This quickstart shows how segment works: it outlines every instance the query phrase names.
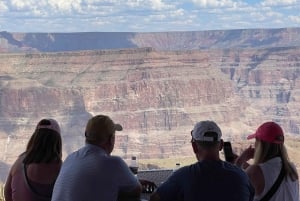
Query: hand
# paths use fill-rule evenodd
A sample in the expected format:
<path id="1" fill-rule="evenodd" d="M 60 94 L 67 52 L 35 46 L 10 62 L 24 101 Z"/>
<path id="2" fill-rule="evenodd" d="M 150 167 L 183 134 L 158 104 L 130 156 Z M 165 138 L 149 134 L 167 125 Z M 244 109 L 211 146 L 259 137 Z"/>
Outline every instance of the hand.
<path id="1" fill-rule="evenodd" d="M 251 145 L 241 153 L 240 157 L 243 157 L 245 161 L 247 161 L 253 158 L 254 156 L 255 149 L 251 147 L 253 146 Z"/>
<path id="2" fill-rule="evenodd" d="M 142 186 L 142 193 L 150 193 L 154 192 L 154 191 L 157 187 L 155 183 L 151 181 L 141 179 L 139 180 Z"/>
<path id="3" fill-rule="evenodd" d="M 251 147 L 253 146 L 251 145 L 246 149 L 241 153 L 241 154 L 236 160 L 235 162 L 237 166 L 242 167 L 244 163 L 245 163 L 249 160 L 253 158 L 254 156 L 255 149 Z"/>

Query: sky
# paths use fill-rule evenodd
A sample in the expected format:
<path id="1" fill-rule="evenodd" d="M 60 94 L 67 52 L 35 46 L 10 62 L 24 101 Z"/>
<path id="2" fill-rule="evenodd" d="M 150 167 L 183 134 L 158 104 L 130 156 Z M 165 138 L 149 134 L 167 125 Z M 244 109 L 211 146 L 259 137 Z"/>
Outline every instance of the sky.
<path id="1" fill-rule="evenodd" d="M 154 0 L 0 0 L 0 31 L 17 32 L 44 32 L 48 33 L 59 32 L 155 32 L 178 31 L 192 31 L 215 30 L 267 28 L 275 28 L 300 27 L 300 0 L 265 0 L 261 1 L 255 0 Z"/>

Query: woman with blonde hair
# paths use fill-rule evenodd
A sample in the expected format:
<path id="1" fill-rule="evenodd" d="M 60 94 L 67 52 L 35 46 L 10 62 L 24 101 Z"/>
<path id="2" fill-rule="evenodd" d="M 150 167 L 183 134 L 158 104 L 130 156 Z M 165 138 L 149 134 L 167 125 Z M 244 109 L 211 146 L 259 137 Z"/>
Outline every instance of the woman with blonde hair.
<path id="1" fill-rule="evenodd" d="M 249 135 L 247 139 L 255 139 L 255 148 L 251 146 L 242 152 L 242 153 L 235 161 L 236 165 L 244 168 L 248 175 L 255 190 L 255 196 L 254 201 L 268 200 L 273 201 L 299 201 L 299 184 L 297 171 L 293 163 L 289 159 L 284 143 L 284 134 L 282 129 L 276 122 L 265 122 L 258 128 L 254 134 Z M 253 159 L 252 165 L 247 164 L 247 160 Z"/>
<path id="2" fill-rule="evenodd" d="M 33 134 L 28 142 L 25 152 L 21 154 L 13 165 L 8 176 L 4 189 L 5 201 L 50 201 L 52 195 L 53 187 L 61 167 L 62 163 L 62 142 L 60 132 L 60 128 L 56 120 L 52 119 L 42 119 L 38 124 Z"/>

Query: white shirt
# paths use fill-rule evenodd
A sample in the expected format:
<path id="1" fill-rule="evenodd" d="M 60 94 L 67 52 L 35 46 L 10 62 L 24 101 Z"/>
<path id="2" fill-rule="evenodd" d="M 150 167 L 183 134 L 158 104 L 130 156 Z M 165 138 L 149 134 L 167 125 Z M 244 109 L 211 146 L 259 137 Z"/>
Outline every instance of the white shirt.
<path id="1" fill-rule="evenodd" d="M 255 196 L 254 201 L 259 201 L 269 190 L 275 182 L 280 173 L 281 167 L 282 166 L 281 159 L 280 157 L 276 157 L 272 159 L 271 159 L 266 162 L 259 165 L 263 173 L 265 182 L 265 186 L 263 191 L 260 196 Z M 299 182 L 298 180 L 294 181 L 292 181 L 290 177 L 285 177 L 279 187 L 270 200 L 271 201 L 299 201 Z"/>
<path id="2" fill-rule="evenodd" d="M 133 174 L 125 162 L 120 157 L 107 155 L 104 150 L 97 146 L 89 144 L 75 152 L 69 155 L 64 162 L 55 184 L 52 196 L 52 201 L 116 201 L 120 191 L 125 192 L 130 192 L 139 185 L 137 178 Z"/>

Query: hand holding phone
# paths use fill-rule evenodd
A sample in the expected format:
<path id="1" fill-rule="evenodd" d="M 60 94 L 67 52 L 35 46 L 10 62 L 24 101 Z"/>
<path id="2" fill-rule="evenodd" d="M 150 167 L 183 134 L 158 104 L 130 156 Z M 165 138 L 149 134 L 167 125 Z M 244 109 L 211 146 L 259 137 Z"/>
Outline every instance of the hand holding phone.
<path id="1" fill-rule="evenodd" d="M 233 154 L 231 143 L 232 142 L 226 141 L 225 140 L 223 148 L 224 152 L 225 160 L 228 162 L 233 163 L 235 159 L 235 154 Z"/>

